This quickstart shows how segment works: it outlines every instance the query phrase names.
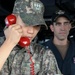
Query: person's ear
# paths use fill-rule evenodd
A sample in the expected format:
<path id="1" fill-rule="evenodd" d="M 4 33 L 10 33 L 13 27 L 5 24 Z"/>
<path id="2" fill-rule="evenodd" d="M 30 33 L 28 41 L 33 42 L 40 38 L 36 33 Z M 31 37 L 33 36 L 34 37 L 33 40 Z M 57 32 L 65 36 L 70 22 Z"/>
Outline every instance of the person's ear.
<path id="1" fill-rule="evenodd" d="M 52 24 L 49 26 L 52 32 L 54 32 L 54 28 Z"/>

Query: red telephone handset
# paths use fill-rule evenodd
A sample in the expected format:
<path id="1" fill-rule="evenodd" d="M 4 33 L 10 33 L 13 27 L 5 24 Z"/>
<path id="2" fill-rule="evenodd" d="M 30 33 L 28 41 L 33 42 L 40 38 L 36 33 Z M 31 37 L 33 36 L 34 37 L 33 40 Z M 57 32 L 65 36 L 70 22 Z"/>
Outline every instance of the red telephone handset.
<path id="1" fill-rule="evenodd" d="M 5 22 L 6 26 L 9 26 L 16 23 L 16 16 L 14 14 L 10 14 L 12 15 L 8 15 L 5 19 Z M 19 43 L 18 44 L 22 47 L 29 46 L 30 45 L 30 41 L 29 38 L 25 37 L 21 37 Z"/>

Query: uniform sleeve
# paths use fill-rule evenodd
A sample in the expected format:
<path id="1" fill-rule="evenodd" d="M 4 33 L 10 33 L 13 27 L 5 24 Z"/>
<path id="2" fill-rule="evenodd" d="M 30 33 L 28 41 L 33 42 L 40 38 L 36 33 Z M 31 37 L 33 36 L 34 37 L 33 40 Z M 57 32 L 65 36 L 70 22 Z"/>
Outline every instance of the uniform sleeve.
<path id="1" fill-rule="evenodd" d="M 43 55 L 43 65 L 42 63 L 43 68 L 42 66 L 43 75 L 45 74 L 46 75 L 53 75 L 58 74 L 62 75 L 58 67 L 57 62 L 54 55 L 51 50 L 45 50 L 44 54 Z"/>
<path id="2" fill-rule="evenodd" d="M 16 53 L 17 52 L 13 50 L 10 54 L 3 66 L 2 70 L 0 71 L 0 75 L 10 75 L 12 70 L 12 65 L 14 58 L 14 57 Z"/>
<path id="3" fill-rule="evenodd" d="M 6 61 L 1 71 L 0 70 L 0 75 L 8 75 L 8 71 L 7 62 L 9 61 Z M 4 41 L 4 37 L 0 37 L 0 47 L 2 45 Z"/>
<path id="4" fill-rule="evenodd" d="M 4 65 L 1 71 L 0 70 L 0 75 L 8 75 L 9 73 L 8 61 L 9 60 L 7 60 Z"/>
<path id="5" fill-rule="evenodd" d="M 0 47 L 4 42 L 5 37 L 0 37 Z"/>

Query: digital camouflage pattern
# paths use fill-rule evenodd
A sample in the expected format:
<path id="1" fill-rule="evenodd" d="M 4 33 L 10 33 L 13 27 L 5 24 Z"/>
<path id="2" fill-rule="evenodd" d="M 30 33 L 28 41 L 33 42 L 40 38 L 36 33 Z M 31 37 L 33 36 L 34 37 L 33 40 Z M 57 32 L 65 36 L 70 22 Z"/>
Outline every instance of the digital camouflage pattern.
<path id="1" fill-rule="evenodd" d="M 13 13 L 19 15 L 20 15 L 20 16 L 25 24 L 28 25 L 32 25 L 33 26 L 37 25 L 41 25 L 47 28 L 47 26 L 44 20 L 43 16 L 44 10 L 44 6 L 42 2 L 38 0 L 16 0 L 14 6 Z"/>
<path id="2" fill-rule="evenodd" d="M 4 65 L 0 73 L 0 75 L 30 75 L 30 65 L 31 61 L 30 60 L 30 56 L 27 51 L 30 50 L 31 52 L 32 58 L 34 62 L 35 71 L 35 75 L 61 75 L 61 73 L 59 69 L 55 58 L 52 52 L 50 51 L 52 50 L 46 49 L 42 46 L 35 43 L 31 43 L 31 44 L 28 49 L 28 50 L 25 48 L 20 48 L 17 46 L 13 49 L 10 55 Z M 0 43 L 1 45 L 3 40 L 1 37 L 0 39 Z"/>

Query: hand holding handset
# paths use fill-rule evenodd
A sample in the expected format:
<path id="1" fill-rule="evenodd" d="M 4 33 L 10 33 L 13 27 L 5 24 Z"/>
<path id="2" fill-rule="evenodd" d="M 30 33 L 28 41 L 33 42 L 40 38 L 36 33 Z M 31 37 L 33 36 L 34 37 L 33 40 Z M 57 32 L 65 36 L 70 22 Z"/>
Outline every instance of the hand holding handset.
<path id="1" fill-rule="evenodd" d="M 12 15 L 8 15 L 5 19 L 5 22 L 6 26 L 10 27 L 9 26 L 16 23 L 16 16 L 14 14 L 10 14 Z M 22 47 L 29 46 L 30 45 L 30 41 L 29 38 L 25 37 L 21 37 L 19 42 L 17 43 Z"/>
<path id="2" fill-rule="evenodd" d="M 11 25 L 16 23 L 16 16 L 14 14 L 10 14 L 12 15 L 8 15 L 5 19 L 5 22 L 8 27 Z M 30 41 L 29 38 L 25 37 L 21 37 L 19 43 L 18 44 L 22 47 L 29 46 L 30 45 Z M 34 67 L 34 63 L 32 59 L 32 55 L 30 54 L 30 50 L 27 50 L 30 57 L 31 64 L 30 65 L 30 70 L 31 68 L 30 73 L 31 75 L 35 75 Z"/>

